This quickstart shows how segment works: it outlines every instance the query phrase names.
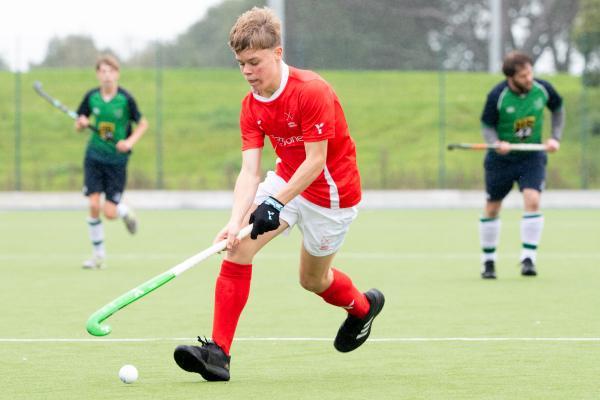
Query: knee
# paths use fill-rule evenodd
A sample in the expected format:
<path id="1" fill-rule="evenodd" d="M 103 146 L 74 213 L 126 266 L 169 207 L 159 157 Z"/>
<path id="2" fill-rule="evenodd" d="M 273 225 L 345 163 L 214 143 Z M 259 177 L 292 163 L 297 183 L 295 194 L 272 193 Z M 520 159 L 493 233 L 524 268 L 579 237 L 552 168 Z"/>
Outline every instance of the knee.
<path id="1" fill-rule="evenodd" d="M 232 251 L 227 251 L 225 259 L 232 262 L 239 264 L 252 264 L 255 254 L 256 256 L 257 249 L 253 246 L 255 245 L 254 241 L 246 240 L 242 240 L 236 248 Z"/>
<path id="2" fill-rule="evenodd" d="M 323 277 L 310 274 L 300 274 L 300 285 L 306 290 L 315 293 L 321 293 L 327 289 L 327 281 L 326 277 Z"/>
<path id="3" fill-rule="evenodd" d="M 117 218 L 118 216 L 117 210 L 116 207 L 105 207 L 104 210 L 104 214 L 107 219 L 112 220 Z"/>

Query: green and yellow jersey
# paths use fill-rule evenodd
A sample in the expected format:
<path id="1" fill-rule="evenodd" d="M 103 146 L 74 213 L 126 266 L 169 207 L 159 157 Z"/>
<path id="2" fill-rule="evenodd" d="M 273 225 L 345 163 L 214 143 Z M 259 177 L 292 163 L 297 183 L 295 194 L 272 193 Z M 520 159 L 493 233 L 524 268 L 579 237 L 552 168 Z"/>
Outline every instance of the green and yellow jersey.
<path id="1" fill-rule="evenodd" d="M 112 164 L 126 163 L 130 153 L 121 153 L 116 150 L 116 143 L 127 138 L 132 133 L 132 122 L 138 123 L 141 118 L 141 114 L 133 97 L 125 90 L 119 87 L 115 96 L 108 101 L 103 99 L 99 88 L 92 89 L 86 93 L 77 111 L 78 115 L 84 115 L 89 118 L 93 117 L 90 122 L 97 128 L 98 133 L 92 133 L 87 146 L 86 156 L 99 161 Z"/>
<path id="2" fill-rule="evenodd" d="M 495 86 L 488 95 L 481 119 L 482 124 L 489 128 L 495 129 L 499 140 L 514 143 L 542 143 L 543 113 L 544 107 L 548 107 L 553 112 L 558 111 L 562 106 L 562 99 L 549 82 L 535 78 L 532 88 L 528 93 L 521 94 L 513 92 L 505 81 Z"/>

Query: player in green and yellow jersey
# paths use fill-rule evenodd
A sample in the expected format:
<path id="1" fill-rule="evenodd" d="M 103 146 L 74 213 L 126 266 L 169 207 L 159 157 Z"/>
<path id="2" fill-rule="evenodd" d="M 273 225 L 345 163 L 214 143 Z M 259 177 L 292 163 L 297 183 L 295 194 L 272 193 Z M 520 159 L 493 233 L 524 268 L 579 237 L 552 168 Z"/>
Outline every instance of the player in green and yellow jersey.
<path id="1" fill-rule="evenodd" d="M 125 90 L 118 85 L 119 73 L 119 63 L 113 56 L 107 55 L 99 58 L 96 64 L 96 73 L 100 86 L 87 92 L 77 111 L 79 116 L 76 122 L 76 128 L 81 131 L 92 123 L 98 130 L 91 134 L 86 151 L 84 165 L 84 193 L 89 199 L 90 213 L 88 219 L 89 234 L 93 245 L 93 256 L 82 264 L 89 269 L 105 267 L 104 232 L 101 217 L 101 193 L 105 194 L 103 212 L 107 219 L 122 218 L 129 232 L 133 235 L 137 229 L 137 222 L 132 210 L 121 200 L 125 188 L 127 163 L 133 147 L 146 131 L 148 126 L 147 120 L 142 116 L 133 97 Z M 136 124 L 134 130 L 132 123 Z"/>
<path id="2" fill-rule="evenodd" d="M 544 108 L 548 108 L 552 114 L 551 136 L 545 142 L 546 152 L 555 152 L 559 150 L 564 122 L 564 109 L 562 99 L 550 83 L 533 77 L 533 63 L 530 57 L 523 53 L 515 51 L 508 54 L 503 61 L 503 70 L 506 80 L 496 85 L 488 95 L 481 119 L 483 134 L 486 142 L 500 146 L 494 151 L 488 151 L 484 163 L 487 200 L 483 216 L 480 220 L 480 241 L 482 249 L 482 279 L 495 279 L 496 249 L 499 243 L 500 223 L 499 214 L 503 200 L 517 181 L 524 198 L 524 212 L 521 223 L 522 250 L 520 259 L 522 276 L 537 276 L 535 265 L 538 245 L 542 234 L 544 219 L 539 209 L 541 193 L 544 188 L 547 157 L 544 151 L 522 152 L 510 152 L 510 143 L 542 143 Z"/>

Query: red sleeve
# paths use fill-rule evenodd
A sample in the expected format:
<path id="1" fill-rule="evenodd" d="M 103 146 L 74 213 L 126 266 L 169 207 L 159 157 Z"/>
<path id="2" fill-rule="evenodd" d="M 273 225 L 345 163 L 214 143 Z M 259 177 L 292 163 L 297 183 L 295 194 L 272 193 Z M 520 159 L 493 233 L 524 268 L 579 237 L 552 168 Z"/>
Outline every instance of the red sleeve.
<path id="1" fill-rule="evenodd" d="M 304 142 L 314 142 L 334 138 L 335 136 L 335 120 L 334 93 L 331 87 L 323 80 L 319 79 L 308 81 L 303 87 L 299 96 L 299 102 L 301 113 L 301 124 Z"/>
<path id="2" fill-rule="evenodd" d="M 259 123 L 253 115 L 249 105 L 250 103 L 250 98 L 246 97 L 243 101 L 240 116 L 240 124 L 242 143 L 242 151 L 255 148 L 262 148 L 264 145 L 264 132 L 259 128 Z"/>

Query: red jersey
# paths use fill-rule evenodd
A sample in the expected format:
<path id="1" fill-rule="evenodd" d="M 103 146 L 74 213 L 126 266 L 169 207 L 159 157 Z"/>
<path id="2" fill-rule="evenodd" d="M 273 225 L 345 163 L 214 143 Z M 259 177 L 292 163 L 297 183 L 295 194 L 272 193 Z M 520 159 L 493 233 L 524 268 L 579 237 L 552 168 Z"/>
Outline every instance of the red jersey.
<path id="1" fill-rule="evenodd" d="M 243 99 L 240 120 L 242 139 L 242 150 L 263 147 L 265 134 L 269 138 L 278 158 L 275 172 L 287 182 L 306 158 L 304 143 L 328 140 L 326 166 L 320 174 L 301 194 L 306 199 L 320 206 L 330 208 L 347 208 L 358 204 L 361 198 L 360 178 L 356 160 L 356 151 L 354 142 L 350 135 L 345 117 L 338 98 L 330 84 L 314 72 L 295 68 L 282 63 L 282 80 L 279 89 L 268 99 L 251 92 Z"/>

